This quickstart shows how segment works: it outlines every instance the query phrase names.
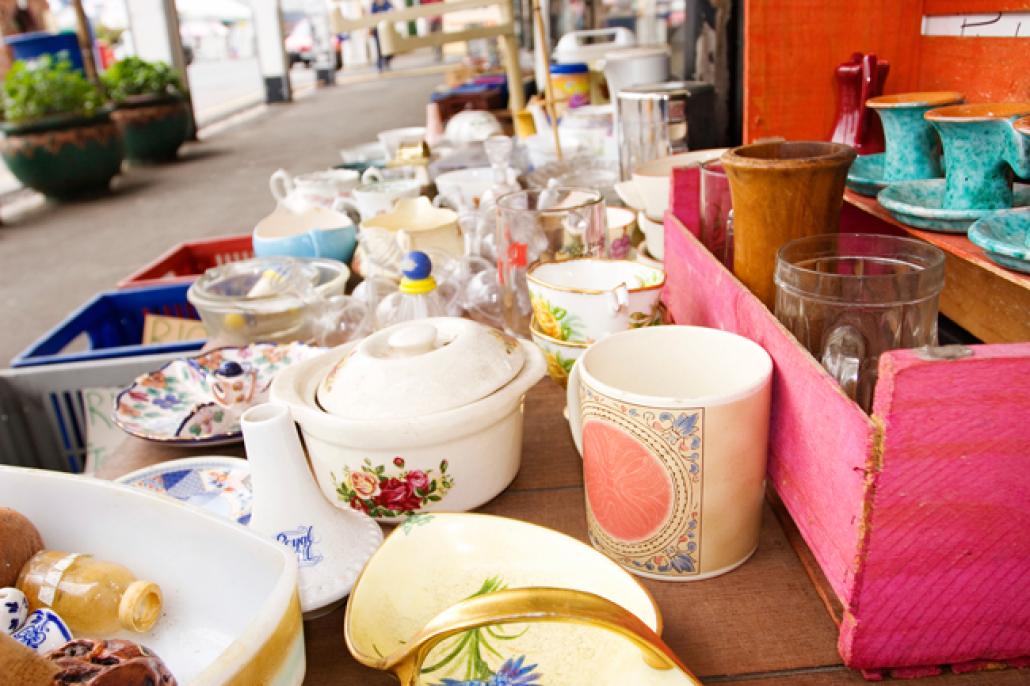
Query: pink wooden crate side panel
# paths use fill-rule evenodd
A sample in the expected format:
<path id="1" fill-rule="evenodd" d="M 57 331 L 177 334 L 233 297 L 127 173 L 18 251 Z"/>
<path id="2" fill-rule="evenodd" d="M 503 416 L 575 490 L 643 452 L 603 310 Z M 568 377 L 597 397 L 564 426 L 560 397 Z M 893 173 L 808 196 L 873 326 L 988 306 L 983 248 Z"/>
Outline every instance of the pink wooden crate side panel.
<path id="1" fill-rule="evenodd" d="M 670 207 L 678 220 L 696 237 L 700 238 L 700 167 L 692 167 L 690 168 L 673 168 L 671 177 L 670 190 Z"/>
<path id="2" fill-rule="evenodd" d="M 840 642 L 841 652 L 849 666 L 862 668 L 931 665 L 986 659 L 1001 660 L 1030 656 L 1030 343 L 970 347 L 975 357 L 949 361 L 922 361 L 910 351 L 895 351 L 882 357 L 874 411 L 884 422 L 883 468 L 875 477 L 867 545 L 848 611 L 858 620 L 844 622 Z"/>
<path id="3" fill-rule="evenodd" d="M 769 310 L 723 267 L 669 212 L 666 217 L 665 239 L 667 284 L 663 297 L 676 323 L 704 325 L 736 332 L 758 342 L 772 355 L 774 368 L 768 475 L 839 598 L 847 603 L 859 542 L 867 456 L 871 453 L 876 432 L 872 423 L 856 404 L 848 399 L 813 357 L 782 327 Z"/>

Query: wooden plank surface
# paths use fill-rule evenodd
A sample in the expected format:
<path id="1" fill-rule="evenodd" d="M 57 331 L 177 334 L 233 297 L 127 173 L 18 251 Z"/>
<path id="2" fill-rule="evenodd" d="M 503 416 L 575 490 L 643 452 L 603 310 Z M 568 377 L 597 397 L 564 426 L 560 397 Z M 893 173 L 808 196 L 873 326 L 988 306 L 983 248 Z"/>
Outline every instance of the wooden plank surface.
<path id="1" fill-rule="evenodd" d="M 927 15 L 980 14 L 991 14 L 999 12 L 1013 12 L 1030 10 L 1030 0 L 923 0 L 923 13 Z"/>
<path id="2" fill-rule="evenodd" d="M 1010 345 L 969 346 L 974 355 L 962 359 L 925 361 L 911 351 L 892 351 L 882 356 L 874 412 L 884 423 L 882 466 L 874 475 L 866 545 L 850 608 L 859 621 L 844 621 L 840 643 L 849 664 L 860 668 L 1022 658 L 1030 653 L 1030 502 L 1030 342 Z"/>
<path id="3" fill-rule="evenodd" d="M 963 93 L 967 102 L 991 102 L 1024 101 L 1030 99 L 1030 27 L 1024 27 L 1027 37 L 1019 38 L 937 36 L 921 36 L 918 42 L 920 46 L 920 67 L 917 85 L 919 90 L 949 90 Z M 965 64 L 967 68 L 956 68 Z"/>
<path id="4" fill-rule="evenodd" d="M 864 683 L 860 675 L 843 667 L 836 649 L 837 629 L 827 614 L 779 522 L 767 508 L 758 552 L 749 562 L 730 574 L 703 582 L 677 583 L 643 580 L 660 605 L 665 621 L 664 639 L 707 684 L 831 686 Z M 581 482 L 581 461 L 574 449 L 561 412 L 565 394 L 547 378 L 527 395 L 522 470 L 511 488 L 480 510 L 540 523 L 585 540 L 586 529 Z M 351 658 L 343 643 L 343 607 L 305 625 L 307 673 L 304 683 L 313 686 L 397 686 L 393 676 L 361 667 Z M 1010 686 L 1029 682 L 1030 670 L 1001 673 L 971 674 L 942 681 L 918 679 L 904 682 L 905 686 Z M 122 452 L 109 463 L 109 475 L 123 473 L 135 465 L 157 461 L 155 457 L 185 456 L 183 452 L 131 439 L 139 445 Z"/>
<path id="5" fill-rule="evenodd" d="M 842 210 L 841 230 L 899 233 L 924 240 L 943 250 L 946 254 L 945 283 L 940 302 L 940 311 L 978 338 L 987 343 L 1030 341 L 1030 276 L 1006 269 L 989 260 L 981 249 L 973 244 L 963 235 L 926 231 L 913 228 L 896 221 L 874 198 L 864 197 L 849 190 L 844 193 L 846 202 Z"/>
<path id="6" fill-rule="evenodd" d="M 747 0 L 744 12 L 744 143 L 766 136 L 780 136 L 796 140 L 826 140 L 830 134 L 836 107 L 835 68 L 857 51 L 874 54 L 890 63 L 890 72 L 885 85 L 885 93 L 895 93 L 915 90 L 917 86 L 922 12 L 921 3 L 915 0 L 851 0 L 847 2 L 829 2 L 825 0 L 793 0 L 789 2 L 769 2 L 765 0 Z"/>

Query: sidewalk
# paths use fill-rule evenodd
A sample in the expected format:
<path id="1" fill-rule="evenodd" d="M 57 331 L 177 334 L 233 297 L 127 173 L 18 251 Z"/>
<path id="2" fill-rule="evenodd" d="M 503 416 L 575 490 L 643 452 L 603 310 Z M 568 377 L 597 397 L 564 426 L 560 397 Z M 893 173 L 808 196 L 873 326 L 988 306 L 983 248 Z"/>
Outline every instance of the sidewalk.
<path id="1" fill-rule="evenodd" d="M 396 56 L 390 71 L 379 74 L 374 64 L 345 68 L 337 73 L 336 86 L 372 81 L 380 77 L 390 79 L 441 73 L 458 60 L 443 63 L 437 62 L 431 48 Z M 259 88 L 251 93 L 244 93 L 228 100 L 207 98 L 199 102 L 195 98 L 196 117 L 202 139 L 206 127 L 220 128 L 221 123 L 251 109 L 260 108 L 264 105 L 264 92 Z M 316 91 L 314 70 L 297 67 L 291 71 L 291 80 L 295 99 L 301 99 Z M 0 160 L 0 198 L 20 190 L 22 186 Z M 256 82 L 260 87 L 260 78 Z"/>
<path id="2" fill-rule="evenodd" d="M 336 165 L 339 149 L 374 140 L 379 130 L 421 124 L 430 93 L 441 81 L 442 65 L 420 65 L 418 70 L 436 72 L 424 77 L 392 72 L 388 78 L 376 78 L 375 73 L 342 74 L 337 86 L 318 90 L 290 104 L 267 106 L 249 121 L 182 149 L 180 162 L 158 167 L 133 168 L 116 179 L 114 192 L 107 197 L 71 204 L 39 203 L 39 207 L 18 217 L 5 216 L 5 225 L 0 226 L 0 305 L 5 319 L 0 340 L 0 364 L 6 365 L 9 359 L 97 292 L 113 288 L 116 282 L 178 242 L 204 237 L 248 233 L 257 221 L 273 209 L 267 177 L 280 166 L 295 174 Z"/>

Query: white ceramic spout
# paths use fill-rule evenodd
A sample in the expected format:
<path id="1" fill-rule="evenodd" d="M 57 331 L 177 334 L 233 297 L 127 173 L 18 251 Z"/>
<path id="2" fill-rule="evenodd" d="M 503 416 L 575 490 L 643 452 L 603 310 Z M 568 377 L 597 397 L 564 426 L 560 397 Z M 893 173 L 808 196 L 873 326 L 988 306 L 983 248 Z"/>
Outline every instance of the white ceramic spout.
<path id="1" fill-rule="evenodd" d="M 299 568 L 298 583 L 302 610 L 308 620 L 331 610 L 348 594 L 364 564 L 382 542 L 382 532 L 378 524 L 365 514 L 354 510 L 337 508 L 324 497 L 312 477 L 290 412 L 285 406 L 269 403 L 253 407 L 243 414 L 240 421 L 251 472 L 253 503 L 250 527 L 295 551 Z"/>

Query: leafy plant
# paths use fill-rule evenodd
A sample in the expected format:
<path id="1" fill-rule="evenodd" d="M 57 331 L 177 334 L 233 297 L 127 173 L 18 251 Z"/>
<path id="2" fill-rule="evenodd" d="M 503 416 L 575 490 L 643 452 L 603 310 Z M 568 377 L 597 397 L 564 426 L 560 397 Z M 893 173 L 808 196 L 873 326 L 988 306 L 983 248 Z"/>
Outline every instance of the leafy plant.
<path id="1" fill-rule="evenodd" d="M 103 84 L 114 101 L 121 102 L 133 96 L 152 95 L 160 96 L 181 95 L 183 90 L 179 75 L 169 64 L 157 61 L 149 62 L 136 57 L 127 57 L 115 63 L 102 76 Z"/>
<path id="2" fill-rule="evenodd" d="M 55 58 L 48 54 L 30 61 L 17 60 L 7 74 L 3 82 L 2 101 L 4 120 L 16 124 L 32 123 L 50 116 L 62 114 L 92 116 L 104 103 L 104 98 L 99 88 L 73 67 L 66 54 L 61 53 Z"/>

